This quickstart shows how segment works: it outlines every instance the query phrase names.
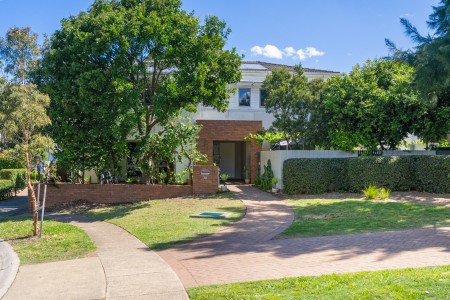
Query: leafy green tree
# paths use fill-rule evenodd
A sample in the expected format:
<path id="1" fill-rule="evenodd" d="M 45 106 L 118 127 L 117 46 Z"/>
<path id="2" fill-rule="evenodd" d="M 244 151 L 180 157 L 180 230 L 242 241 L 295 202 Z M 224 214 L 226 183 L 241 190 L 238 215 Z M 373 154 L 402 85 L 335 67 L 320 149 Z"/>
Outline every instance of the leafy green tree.
<path id="1" fill-rule="evenodd" d="M 272 126 L 276 131 L 284 133 L 284 139 L 289 142 L 290 141 L 298 146 L 300 141 L 304 136 L 307 131 L 307 124 L 309 120 L 309 103 L 312 97 L 308 85 L 308 79 L 304 76 L 302 66 L 296 66 L 293 73 L 284 68 L 273 70 L 271 74 L 267 76 L 263 83 L 262 89 L 266 91 L 265 107 L 267 112 L 273 114 L 275 119 Z"/>
<path id="2" fill-rule="evenodd" d="M 147 151 L 139 151 L 139 155 L 144 155 L 138 159 L 141 168 L 147 176 L 147 182 L 153 182 L 160 177 L 161 171 L 158 166 L 160 162 L 165 162 L 168 169 L 178 161 L 181 163 L 183 159 L 187 159 L 188 165 L 186 170 L 192 182 L 192 169 L 194 164 L 198 162 L 205 162 L 206 156 L 198 152 L 195 148 L 200 126 L 191 124 L 188 119 L 180 118 L 179 119 L 171 121 L 164 125 L 164 130 L 157 134 L 149 135 L 145 142 L 140 144 L 140 147 L 144 147 Z M 177 181 L 174 173 L 169 170 L 166 175 L 169 182 Z"/>
<path id="3" fill-rule="evenodd" d="M 37 60 L 40 54 L 40 50 L 37 41 L 37 34 L 33 33 L 29 27 L 20 28 L 18 27 L 9 28 L 6 34 L 6 38 L 0 38 L 0 57 L 4 60 L 6 73 L 10 74 L 15 83 L 19 83 L 23 85 L 26 83 L 29 72 L 36 66 Z"/>
<path id="4" fill-rule="evenodd" d="M 318 79 L 308 82 L 307 78 L 303 73 L 301 66 L 296 66 L 294 72 L 289 72 L 285 67 L 278 70 L 274 70 L 265 80 L 262 88 L 267 91 L 267 97 L 265 101 L 266 112 L 273 114 L 275 118 L 273 125 L 272 130 L 254 137 L 257 141 L 264 138 L 280 140 L 279 134 L 283 134 L 285 140 L 289 140 L 293 143 L 295 148 L 299 148 L 301 143 L 303 149 L 314 149 L 316 146 L 327 147 L 326 135 L 327 122 L 325 117 L 322 94 L 325 83 L 322 79 Z M 276 134 L 271 133 L 273 130 Z"/>
<path id="5" fill-rule="evenodd" d="M 450 11 L 450 0 L 441 0 L 438 6 L 433 7 L 433 13 L 429 16 L 428 27 L 434 32 L 423 37 L 418 31 L 407 19 L 402 18 L 401 22 L 405 29 L 406 34 L 418 45 L 412 50 L 403 51 L 398 49 L 393 42 L 386 40 L 386 44 L 392 51 L 392 58 L 403 61 L 415 67 L 416 71 L 414 81 L 423 102 L 427 105 L 427 109 L 420 118 L 417 119 L 415 125 L 415 134 L 424 139 L 425 143 L 436 142 L 445 137 L 450 130 L 450 59 L 450 25 L 449 21 Z"/>
<path id="6" fill-rule="evenodd" d="M 344 150 L 350 150 L 358 146 L 368 149 L 396 149 L 400 142 L 413 130 L 415 122 L 423 112 L 423 107 L 412 85 L 414 69 L 408 65 L 393 61 L 382 60 L 368 61 L 361 67 L 356 65 L 350 73 L 329 79 L 324 91 L 325 106 L 329 117 L 329 136 L 332 146 Z"/>
<path id="7" fill-rule="evenodd" d="M 326 85 L 326 81 L 319 79 L 315 79 L 307 83 L 309 88 L 312 96 L 311 101 L 308 103 L 309 107 L 309 119 L 307 125 L 307 129 L 305 133 L 305 140 L 307 145 L 310 145 L 310 147 L 318 147 L 327 149 L 330 148 L 330 141 L 328 137 L 329 124 L 330 115 L 326 112 L 324 99 L 323 92 Z"/>
<path id="8" fill-rule="evenodd" d="M 34 235 L 38 235 L 37 216 L 37 202 L 35 193 L 30 178 L 32 164 L 35 163 L 34 158 L 41 156 L 43 151 L 50 150 L 53 145 L 51 139 L 42 134 L 42 130 L 52 122 L 46 112 L 50 100 L 48 96 L 39 92 L 35 85 L 28 84 L 26 85 L 9 85 L 9 91 L 0 96 L 0 121 L 3 125 L 2 129 L 8 137 L 15 140 L 16 146 L 15 151 L 25 157 L 27 173 L 26 180 L 26 184 L 31 200 L 31 206 L 34 223 Z"/>
<path id="9" fill-rule="evenodd" d="M 230 31 L 225 23 L 214 17 L 207 17 L 202 25 L 197 17 L 182 10 L 180 0 L 112 0 L 104 1 L 96 0 L 88 11 L 61 21 L 61 27 L 50 39 L 48 49 L 41 64 L 42 70 L 37 76 L 53 100 L 50 111 L 54 122 L 53 133 L 67 160 L 76 163 L 81 169 L 117 164 L 126 154 L 126 138 L 132 137 L 140 143 L 139 150 L 144 164 L 148 162 L 147 158 L 154 157 L 155 149 L 151 142 L 160 138 L 154 135 L 163 135 L 164 127 L 183 110 L 193 112 L 199 103 L 224 111 L 228 104 L 229 84 L 240 80 L 240 57 L 235 50 L 223 50 Z"/>
<path id="10" fill-rule="evenodd" d="M 38 56 L 40 52 L 37 40 L 37 35 L 31 32 L 31 28 L 14 28 L 7 30 L 6 39 L 0 39 L 0 57 L 5 63 L 5 70 L 10 76 L 10 82 L 3 81 L 0 85 L 0 131 L 7 136 L 14 148 L 8 150 L 18 156 L 20 160 L 26 162 L 26 185 L 28 189 L 30 205 L 33 216 L 33 234 L 37 235 L 39 230 L 37 224 L 38 217 L 36 196 L 31 181 L 31 168 L 43 154 L 43 152 L 50 151 L 53 147 L 53 140 L 45 135 L 43 130 L 52 123 L 46 112 L 50 102 L 48 95 L 42 93 L 28 80 L 29 74 L 36 65 Z"/>

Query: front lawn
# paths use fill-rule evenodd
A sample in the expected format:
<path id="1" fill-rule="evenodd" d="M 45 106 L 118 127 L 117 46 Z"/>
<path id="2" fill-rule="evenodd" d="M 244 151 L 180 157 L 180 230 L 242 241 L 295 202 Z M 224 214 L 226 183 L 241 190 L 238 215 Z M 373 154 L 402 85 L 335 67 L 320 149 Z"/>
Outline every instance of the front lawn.
<path id="1" fill-rule="evenodd" d="M 450 226 L 450 208 L 441 206 L 434 206 L 419 204 L 413 204 L 405 202 L 394 202 L 359 200 L 331 200 L 317 199 L 307 200 L 298 199 L 286 201 L 294 207 L 296 216 L 295 221 L 281 236 L 292 237 L 304 236 L 305 237 L 344 234 L 363 232 L 397 230 L 413 228 L 420 228 L 434 226 Z"/>
<path id="2" fill-rule="evenodd" d="M 134 235 L 152 249 L 156 250 L 168 248 L 177 244 L 188 242 L 196 238 L 214 233 L 229 224 L 237 221 L 243 217 L 245 213 L 245 207 L 243 203 L 235 198 L 232 193 L 226 193 L 213 196 L 209 198 L 183 198 L 159 200 L 152 200 L 144 202 L 101 208 L 96 208 L 84 213 L 86 216 L 118 225 Z M 204 211 L 233 212 L 231 218 L 223 219 L 211 219 L 189 218 L 190 215 L 199 213 Z"/>
<path id="3" fill-rule="evenodd" d="M 364 272 L 344 274 L 336 274 L 313 277 L 286 278 L 277 280 L 269 280 L 192 288 L 188 290 L 190 298 L 194 300 L 209 299 L 281 299 L 285 300 L 290 299 L 448 299 L 450 292 L 450 265 L 441 267 L 431 267 L 414 269 L 392 270 L 373 272 Z"/>
<path id="4" fill-rule="evenodd" d="M 84 231 L 75 226 L 59 222 L 48 220 L 44 220 L 43 237 L 40 239 L 36 237 L 32 237 L 32 229 L 33 227 L 31 217 L 13 217 L 0 220 L 0 238 L 8 241 L 12 246 L 19 257 L 22 264 L 32 264 L 55 261 L 67 260 L 82 257 L 91 252 L 95 251 L 96 247 Z"/>

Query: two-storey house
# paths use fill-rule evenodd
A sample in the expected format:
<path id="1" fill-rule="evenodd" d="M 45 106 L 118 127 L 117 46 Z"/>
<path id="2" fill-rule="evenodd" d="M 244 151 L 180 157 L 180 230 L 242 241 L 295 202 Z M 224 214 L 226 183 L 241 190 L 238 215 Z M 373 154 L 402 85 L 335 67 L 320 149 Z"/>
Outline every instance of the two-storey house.
<path id="1" fill-rule="evenodd" d="M 265 111 L 264 103 L 265 97 L 265 91 L 261 89 L 264 79 L 275 69 L 285 67 L 290 71 L 294 71 L 293 66 L 282 65 L 257 61 L 248 61 L 241 64 L 242 77 L 241 81 L 232 87 L 236 88 L 235 93 L 230 95 L 229 106 L 227 111 L 223 113 L 209 107 L 200 106 L 197 113 L 192 116 L 193 121 L 202 126 L 197 146 L 198 150 L 207 155 L 210 162 L 216 163 L 223 173 L 227 173 L 233 179 L 244 179 L 248 176 L 253 183 L 257 174 L 258 160 L 257 154 L 261 148 L 253 142 L 247 142 L 243 139 L 249 134 L 265 128 L 269 128 L 274 120 L 273 116 Z M 340 73 L 337 72 L 304 68 L 304 73 L 309 80 L 320 78 L 325 80 Z M 246 176 L 244 169 L 248 170 Z"/>

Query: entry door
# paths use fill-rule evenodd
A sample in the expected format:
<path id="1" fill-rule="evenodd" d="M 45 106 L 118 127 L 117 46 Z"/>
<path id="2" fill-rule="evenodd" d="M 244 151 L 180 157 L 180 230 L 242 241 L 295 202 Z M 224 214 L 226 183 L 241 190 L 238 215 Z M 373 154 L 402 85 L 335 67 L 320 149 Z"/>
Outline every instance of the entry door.
<path id="1" fill-rule="evenodd" d="M 235 143 L 229 143 L 223 142 L 221 143 L 220 144 L 220 167 L 221 173 L 225 173 L 229 175 L 232 179 L 236 177 L 235 170 Z"/>

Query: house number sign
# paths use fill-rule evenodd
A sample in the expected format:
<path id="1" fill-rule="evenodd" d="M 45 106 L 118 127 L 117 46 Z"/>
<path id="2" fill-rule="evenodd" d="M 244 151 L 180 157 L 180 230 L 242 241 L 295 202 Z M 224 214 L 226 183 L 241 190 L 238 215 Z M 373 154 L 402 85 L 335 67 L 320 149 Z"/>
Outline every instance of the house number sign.
<path id="1" fill-rule="evenodd" d="M 210 175 L 210 171 L 208 170 L 201 170 L 201 174 L 205 180 L 206 178 L 207 180 L 207 176 Z"/>

